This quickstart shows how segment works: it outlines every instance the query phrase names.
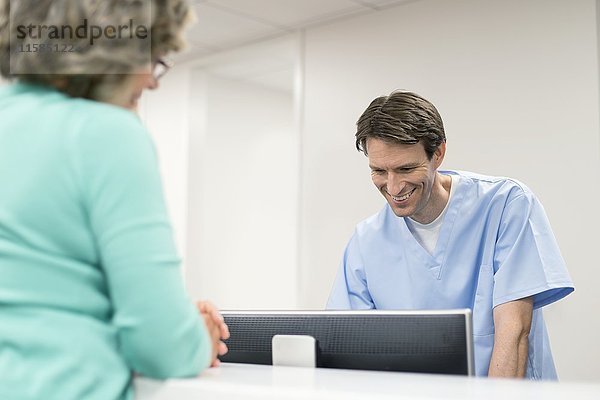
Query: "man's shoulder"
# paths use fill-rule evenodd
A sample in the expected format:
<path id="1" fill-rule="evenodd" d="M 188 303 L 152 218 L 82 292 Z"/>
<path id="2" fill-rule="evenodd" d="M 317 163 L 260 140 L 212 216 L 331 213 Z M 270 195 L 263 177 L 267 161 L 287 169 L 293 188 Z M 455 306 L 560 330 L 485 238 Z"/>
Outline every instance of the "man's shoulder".
<path id="1" fill-rule="evenodd" d="M 503 176 L 492 176 L 468 171 L 456 170 L 444 170 L 439 173 L 449 175 L 453 175 L 458 177 L 460 183 L 467 183 L 462 187 L 473 187 L 479 192 L 483 192 L 491 194 L 495 196 L 506 196 L 511 197 L 523 195 L 533 195 L 532 191 L 522 182 L 514 178 Z"/>
<path id="2" fill-rule="evenodd" d="M 401 217 L 396 217 L 391 211 L 389 207 L 386 203 L 381 210 L 367 218 L 363 220 L 356 225 L 356 234 L 363 237 L 366 236 L 384 234 L 388 229 L 385 228 L 391 223 L 398 222 L 397 220 Z"/>

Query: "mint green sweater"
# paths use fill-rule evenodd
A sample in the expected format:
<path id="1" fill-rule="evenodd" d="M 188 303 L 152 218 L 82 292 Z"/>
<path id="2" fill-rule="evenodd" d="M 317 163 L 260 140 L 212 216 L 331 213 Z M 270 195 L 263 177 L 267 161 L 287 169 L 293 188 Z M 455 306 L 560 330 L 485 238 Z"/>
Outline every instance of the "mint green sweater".
<path id="1" fill-rule="evenodd" d="M 211 347 L 207 331 L 185 292 L 169 220 L 166 212 L 154 148 L 147 132 L 133 113 L 111 105 L 69 97 L 49 88 L 23 84 L 0 86 L 0 399 L 107 400 L 132 398 L 132 373 L 157 378 L 194 376 L 209 364 Z"/>

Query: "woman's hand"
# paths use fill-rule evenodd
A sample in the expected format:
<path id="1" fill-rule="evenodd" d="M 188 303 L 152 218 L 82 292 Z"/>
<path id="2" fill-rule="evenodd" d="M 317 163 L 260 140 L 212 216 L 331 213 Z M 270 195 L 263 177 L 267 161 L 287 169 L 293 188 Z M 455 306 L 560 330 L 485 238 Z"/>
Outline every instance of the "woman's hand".
<path id="1" fill-rule="evenodd" d="M 223 341 L 230 337 L 229 330 L 224 321 L 224 319 L 216 307 L 211 303 L 207 301 L 198 301 L 196 306 L 206 325 L 212 340 L 212 361 L 211 366 L 215 367 L 219 365 L 221 361 L 216 357 L 218 356 L 226 354 L 228 350 L 227 347 Z"/>

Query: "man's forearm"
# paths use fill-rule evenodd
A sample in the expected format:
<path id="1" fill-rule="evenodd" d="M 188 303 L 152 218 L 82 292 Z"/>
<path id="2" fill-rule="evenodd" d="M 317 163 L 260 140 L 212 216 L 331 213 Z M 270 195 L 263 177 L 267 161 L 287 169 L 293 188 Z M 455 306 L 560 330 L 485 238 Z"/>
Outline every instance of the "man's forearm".
<path id="1" fill-rule="evenodd" d="M 510 377 L 521 378 L 525 376 L 527 364 L 528 350 L 528 334 L 524 334 L 511 338 L 504 338 L 496 336 L 488 373 L 489 377 Z"/>
<path id="2" fill-rule="evenodd" d="M 533 308 L 533 299 L 529 297 L 502 304 L 494 308 L 493 312 L 495 329 L 494 344 L 488 372 L 488 376 L 493 377 L 516 377 L 520 378 L 524 377 L 526 373 L 528 353 L 528 339 L 531 327 Z"/>

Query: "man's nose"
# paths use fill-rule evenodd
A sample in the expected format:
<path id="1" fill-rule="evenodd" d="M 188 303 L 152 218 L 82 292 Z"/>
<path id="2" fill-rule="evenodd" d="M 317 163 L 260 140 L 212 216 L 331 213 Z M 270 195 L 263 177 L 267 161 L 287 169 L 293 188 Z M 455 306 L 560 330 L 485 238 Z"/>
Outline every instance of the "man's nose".
<path id="1" fill-rule="evenodd" d="M 390 195 L 397 195 L 401 193 L 405 185 L 405 183 L 404 179 L 396 174 L 392 173 L 388 173 L 387 186 L 387 190 Z"/>

